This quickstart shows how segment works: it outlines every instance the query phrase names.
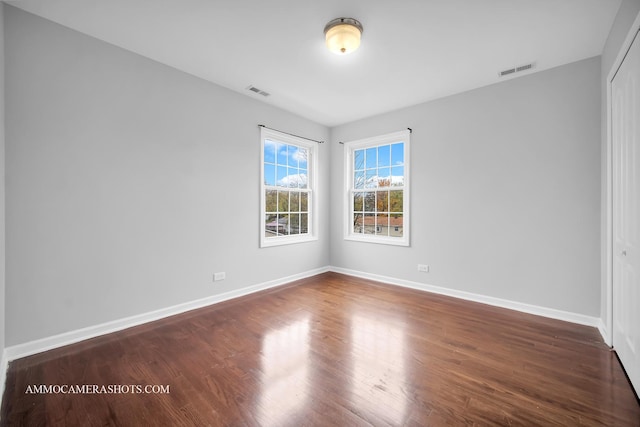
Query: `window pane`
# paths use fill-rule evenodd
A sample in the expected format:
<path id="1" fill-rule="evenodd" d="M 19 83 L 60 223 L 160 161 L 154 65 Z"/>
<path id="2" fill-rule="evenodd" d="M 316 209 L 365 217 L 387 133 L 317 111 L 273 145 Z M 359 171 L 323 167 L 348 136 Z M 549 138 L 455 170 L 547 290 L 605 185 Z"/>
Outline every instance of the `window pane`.
<path id="1" fill-rule="evenodd" d="M 389 198 L 390 212 L 403 212 L 403 190 L 395 190 L 389 192 Z"/>
<path id="2" fill-rule="evenodd" d="M 303 192 L 301 193 L 300 194 L 300 210 L 303 212 L 308 212 L 308 194 L 307 192 Z"/>
<path id="3" fill-rule="evenodd" d="M 379 214 L 376 218 L 376 234 L 388 236 L 389 234 L 389 216 L 386 214 Z"/>
<path id="4" fill-rule="evenodd" d="M 279 143 L 278 143 L 276 147 L 277 151 L 277 163 L 280 165 L 286 166 L 287 164 L 287 145 Z"/>
<path id="5" fill-rule="evenodd" d="M 300 232 L 301 234 L 305 234 L 308 233 L 308 214 L 304 213 L 300 215 Z"/>
<path id="6" fill-rule="evenodd" d="M 273 214 L 273 215 L 269 214 L 265 215 L 265 237 L 269 237 L 276 236 L 278 231 L 278 228 L 277 215 Z"/>
<path id="7" fill-rule="evenodd" d="M 400 165 L 404 165 L 404 143 L 400 143 L 392 144 L 391 149 L 391 156 L 392 166 Z"/>
<path id="8" fill-rule="evenodd" d="M 391 170 L 389 167 L 386 167 L 378 169 L 378 187 L 389 187 L 391 184 Z"/>
<path id="9" fill-rule="evenodd" d="M 306 170 L 299 169 L 298 172 L 298 187 L 301 188 L 307 188 L 308 186 L 308 176 L 306 172 Z"/>
<path id="10" fill-rule="evenodd" d="M 270 186 L 275 186 L 276 176 L 276 169 L 275 165 L 269 164 L 265 164 L 264 167 L 264 184 Z"/>
<path id="11" fill-rule="evenodd" d="M 358 192 L 353 194 L 353 211 L 356 212 L 362 212 L 363 210 L 363 197 L 362 193 Z"/>
<path id="12" fill-rule="evenodd" d="M 299 234 L 300 232 L 300 215 L 298 214 L 290 214 L 289 218 L 290 220 L 289 234 Z"/>
<path id="13" fill-rule="evenodd" d="M 290 211 L 293 212 L 299 212 L 300 210 L 300 193 L 295 191 L 292 191 L 290 195 Z"/>
<path id="14" fill-rule="evenodd" d="M 359 189 L 364 188 L 365 180 L 365 172 L 363 171 L 356 171 L 354 174 L 354 188 Z"/>
<path id="15" fill-rule="evenodd" d="M 389 193 L 386 191 L 379 191 L 381 192 L 377 192 L 377 212 L 387 212 L 389 211 L 388 202 Z"/>
<path id="16" fill-rule="evenodd" d="M 367 212 L 374 212 L 375 210 L 375 192 L 366 192 L 368 193 L 364 193 L 364 210 Z"/>
<path id="17" fill-rule="evenodd" d="M 299 169 L 290 167 L 288 169 L 287 186 L 291 188 L 298 188 L 299 186 L 299 179 L 300 181 L 298 170 Z"/>
<path id="18" fill-rule="evenodd" d="M 366 168 L 368 169 L 377 168 L 377 150 L 375 147 L 371 148 L 366 149 L 366 154 L 365 156 L 366 160 Z"/>
<path id="19" fill-rule="evenodd" d="M 363 233 L 364 230 L 363 225 L 363 214 L 361 213 L 355 213 L 353 216 L 353 232 L 356 233 Z"/>
<path id="20" fill-rule="evenodd" d="M 276 212 L 277 212 L 277 191 L 275 190 L 266 190 L 265 197 L 265 208 L 267 213 Z"/>
<path id="21" fill-rule="evenodd" d="M 289 145 L 288 148 L 288 166 L 297 168 L 299 163 L 299 148 L 295 146 Z"/>
<path id="22" fill-rule="evenodd" d="M 390 145 L 384 145 L 378 147 L 378 167 L 381 167 L 390 166 L 391 158 L 390 149 Z"/>
<path id="23" fill-rule="evenodd" d="M 289 210 L 289 192 L 287 191 L 278 191 L 278 212 L 288 212 Z"/>
<path id="24" fill-rule="evenodd" d="M 268 163 L 275 163 L 276 143 L 273 141 L 269 140 L 265 140 L 264 143 L 264 161 Z"/>
<path id="25" fill-rule="evenodd" d="M 289 234 L 288 229 L 288 223 L 289 223 L 287 215 L 266 215 L 265 224 L 265 237 L 270 237 L 279 236 L 285 234 Z"/>
<path id="26" fill-rule="evenodd" d="M 391 214 L 389 220 L 390 222 L 389 235 L 395 237 L 403 237 L 403 214 L 396 214 L 398 215 Z"/>
<path id="27" fill-rule="evenodd" d="M 308 151 L 307 149 L 298 147 L 298 153 L 297 155 L 299 163 L 299 167 L 306 170 L 308 167 Z"/>
<path id="28" fill-rule="evenodd" d="M 375 234 L 375 214 L 372 214 L 366 213 L 364 217 L 364 231 L 363 229 L 364 234 Z"/>
<path id="29" fill-rule="evenodd" d="M 404 184 L 404 166 L 394 166 L 396 167 L 392 167 L 392 185 L 395 186 L 403 186 Z"/>
<path id="30" fill-rule="evenodd" d="M 278 166 L 277 169 L 277 178 L 276 185 L 282 187 L 287 187 L 287 180 L 288 182 L 287 173 L 287 168 L 282 166 Z"/>
<path id="31" fill-rule="evenodd" d="M 367 188 L 376 188 L 377 186 L 377 171 L 378 170 L 374 169 L 372 170 L 368 170 L 366 171 L 365 186 Z"/>
<path id="32" fill-rule="evenodd" d="M 364 150 L 356 150 L 354 154 L 354 170 L 361 170 L 365 169 L 364 158 Z"/>
<path id="33" fill-rule="evenodd" d="M 287 214 L 279 214 L 278 217 L 278 234 L 283 235 L 288 235 L 289 233 L 289 215 Z"/>

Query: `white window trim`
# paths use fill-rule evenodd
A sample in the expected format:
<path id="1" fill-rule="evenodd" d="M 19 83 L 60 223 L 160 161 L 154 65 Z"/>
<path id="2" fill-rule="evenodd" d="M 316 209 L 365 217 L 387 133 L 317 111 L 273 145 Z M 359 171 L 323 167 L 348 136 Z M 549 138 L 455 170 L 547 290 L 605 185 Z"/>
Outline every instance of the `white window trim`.
<path id="1" fill-rule="evenodd" d="M 344 211 L 344 239 L 354 241 L 403 246 L 410 246 L 410 154 L 410 133 L 409 129 L 405 130 L 383 135 L 347 142 L 344 143 L 345 200 L 346 204 Z M 403 237 L 382 236 L 373 234 L 367 234 L 353 233 L 353 204 L 351 191 L 352 191 L 354 174 L 353 165 L 353 158 L 355 150 L 372 146 L 396 143 L 397 142 L 404 142 L 404 174 L 403 201 Z"/>
<path id="2" fill-rule="evenodd" d="M 318 240 L 318 218 L 316 206 L 317 205 L 318 183 L 317 177 L 318 165 L 318 143 L 314 141 L 309 140 L 273 130 L 265 127 L 261 127 L 260 162 L 260 247 L 262 248 L 313 241 Z M 308 233 L 303 235 L 286 235 L 282 236 L 266 237 L 265 217 L 266 203 L 265 196 L 266 186 L 264 180 L 264 147 L 266 139 L 302 147 L 308 149 L 308 174 L 307 178 L 308 186 Z"/>

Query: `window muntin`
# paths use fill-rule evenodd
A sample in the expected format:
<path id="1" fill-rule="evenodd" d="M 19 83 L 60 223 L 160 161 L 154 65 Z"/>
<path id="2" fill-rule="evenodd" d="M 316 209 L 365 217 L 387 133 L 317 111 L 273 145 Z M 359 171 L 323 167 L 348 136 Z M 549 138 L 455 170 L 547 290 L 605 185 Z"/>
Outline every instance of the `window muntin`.
<path id="1" fill-rule="evenodd" d="M 367 241 L 407 246 L 409 242 L 409 197 L 408 176 L 409 130 L 381 136 L 345 143 L 345 157 L 348 203 L 345 239 Z"/>
<path id="2" fill-rule="evenodd" d="M 262 151 L 261 159 L 262 171 L 261 200 L 261 247 L 315 240 L 313 206 L 314 192 L 316 147 L 315 143 L 290 135 L 267 129 L 263 127 L 261 131 Z"/>

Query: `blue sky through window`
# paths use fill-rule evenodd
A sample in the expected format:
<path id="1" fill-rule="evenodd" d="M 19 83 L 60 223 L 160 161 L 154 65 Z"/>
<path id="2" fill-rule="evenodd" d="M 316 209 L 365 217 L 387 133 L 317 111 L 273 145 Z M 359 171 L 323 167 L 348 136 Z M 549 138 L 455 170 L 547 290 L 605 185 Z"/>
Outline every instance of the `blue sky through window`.
<path id="1" fill-rule="evenodd" d="M 354 188 L 372 188 L 385 186 L 400 186 L 404 185 L 404 142 L 398 142 L 398 143 L 382 145 L 354 151 L 353 161 L 354 177 Z"/>
<path id="2" fill-rule="evenodd" d="M 264 179 L 265 185 L 290 188 L 307 188 L 308 182 L 308 149 L 267 139 L 264 142 Z"/>

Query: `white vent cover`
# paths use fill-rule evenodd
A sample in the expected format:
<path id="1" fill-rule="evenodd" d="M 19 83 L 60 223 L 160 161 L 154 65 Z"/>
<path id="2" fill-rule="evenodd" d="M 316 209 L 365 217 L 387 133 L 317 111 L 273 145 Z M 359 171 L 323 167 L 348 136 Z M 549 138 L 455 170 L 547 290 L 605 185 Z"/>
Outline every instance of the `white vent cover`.
<path id="1" fill-rule="evenodd" d="M 534 68 L 535 63 L 528 63 L 530 64 L 526 64 L 518 66 L 517 66 L 501 71 L 498 73 L 499 77 L 502 77 L 516 73 L 528 70 Z"/>
<path id="2" fill-rule="evenodd" d="M 256 93 L 266 97 L 269 96 L 270 96 L 270 94 L 252 85 L 250 85 L 245 89 L 249 89 L 248 90 Z"/>

